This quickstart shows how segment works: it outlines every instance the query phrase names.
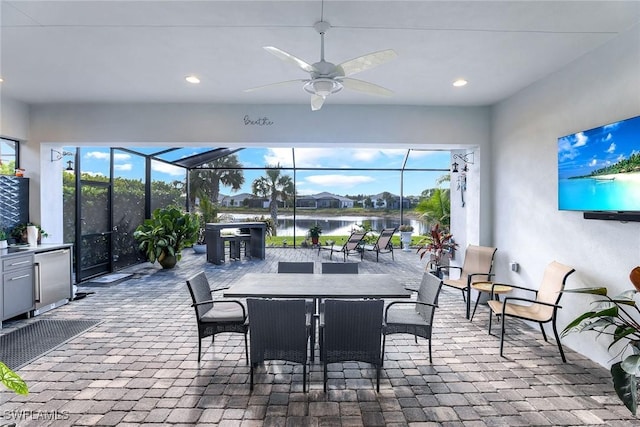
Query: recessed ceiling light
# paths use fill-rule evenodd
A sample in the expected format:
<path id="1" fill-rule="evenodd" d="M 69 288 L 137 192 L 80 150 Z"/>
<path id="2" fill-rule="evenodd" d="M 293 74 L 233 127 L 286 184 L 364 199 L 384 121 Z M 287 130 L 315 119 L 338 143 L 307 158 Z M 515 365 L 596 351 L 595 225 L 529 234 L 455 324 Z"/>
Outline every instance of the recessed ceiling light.
<path id="1" fill-rule="evenodd" d="M 453 84 L 454 87 L 461 87 L 467 85 L 468 81 L 464 79 L 458 79 L 454 81 Z"/>
<path id="2" fill-rule="evenodd" d="M 200 83 L 200 79 L 197 77 L 193 75 L 189 75 L 191 76 L 186 76 L 185 79 L 188 82 L 193 84 L 197 84 Z"/>

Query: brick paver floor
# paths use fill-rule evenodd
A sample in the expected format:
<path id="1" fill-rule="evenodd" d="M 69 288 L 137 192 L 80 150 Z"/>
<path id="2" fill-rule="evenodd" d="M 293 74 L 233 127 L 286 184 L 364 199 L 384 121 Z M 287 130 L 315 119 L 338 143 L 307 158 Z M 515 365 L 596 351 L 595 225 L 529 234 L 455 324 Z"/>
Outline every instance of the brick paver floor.
<path id="1" fill-rule="evenodd" d="M 243 337 L 238 334 L 218 334 L 213 346 L 210 339 L 203 340 L 203 361 L 197 364 L 197 336 L 194 313 L 184 279 L 202 269 L 214 287 L 223 287 L 246 272 L 275 272 L 278 260 L 311 260 L 317 263 L 328 260 L 328 253 L 309 249 L 267 248 L 267 260 L 241 260 L 218 266 L 206 263 L 205 255 L 195 255 L 188 251 L 175 269 L 164 271 L 157 265 L 144 264 L 128 269 L 135 276 L 118 284 L 99 288 L 79 286 L 81 290 L 95 293 L 35 318 L 5 322 L 2 334 L 42 318 L 69 319 L 99 319 L 102 323 L 18 370 L 30 387 L 29 396 L 18 396 L 3 390 L 0 394 L 0 424 L 16 421 L 18 426 L 163 426 L 167 425 L 236 426 L 575 426 L 593 425 L 628 426 L 640 424 L 615 397 L 608 370 L 566 348 L 568 363 L 562 363 L 553 339 L 546 344 L 538 331 L 512 320 L 503 358 L 499 357 L 499 337 L 487 335 L 488 310 L 481 304 L 472 323 L 465 319 L 461 293 L 444 288 L 436 314 L 433 341 L 433 364 L 429 363 L 427 341 L 406 335 L 392 335 L 388 339 L 380 392 L 375 391 L 375 373 L 367 364 L 349 363 L 330 365 L 329 392 L 323 393 L 322 366 L 316 358 L 311 367 L 309 392 L 302 391 L 302 366 L 272 361 L 257 370 L 255 391 L 249 392 L 249 369 L 245 362 Z M 364 262 L 353 256 L 349 262 L 360 262 L 360 273 L 394 273 L 408 285 L 418 286 L 424 266 L 414 252 L 396 251 L 394 259 L 384 254 L 377 264 L 372 254 L 366 254 Z"/>

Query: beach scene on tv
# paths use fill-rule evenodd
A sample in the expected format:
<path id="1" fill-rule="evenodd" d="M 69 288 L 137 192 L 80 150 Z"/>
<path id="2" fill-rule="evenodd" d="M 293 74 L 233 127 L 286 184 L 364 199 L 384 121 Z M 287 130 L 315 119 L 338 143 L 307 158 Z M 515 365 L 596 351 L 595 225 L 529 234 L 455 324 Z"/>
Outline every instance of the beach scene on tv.
<path id="1" fill-rule="evenodd" d="M 564 210 L 591 211 L 640 211 L 640 116 L 565 136 L 558 139 L 558 197 L 559 209 Z"/>

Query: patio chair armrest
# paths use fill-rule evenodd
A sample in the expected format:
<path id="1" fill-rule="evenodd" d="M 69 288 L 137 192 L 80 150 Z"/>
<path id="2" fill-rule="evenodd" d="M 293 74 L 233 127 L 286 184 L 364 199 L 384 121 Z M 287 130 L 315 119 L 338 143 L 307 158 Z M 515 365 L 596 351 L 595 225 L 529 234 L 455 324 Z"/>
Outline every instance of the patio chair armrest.
<path id="1" fill-rule="evenodd" d="M 489 279 L 490 281 L 491 277 L 495 276 L 495 273 L 469 273 L 467 277 L 467 285 L 469 286 L 474 283 L 472 280 L 474 276 L 486 276 L 488 281 Z"/>
<path id="2" fill-rule="evenodd" d="M 246 319 L 246 310 L 244 305 L 241 301 L 237 300 L 232 300 L 225 299 L 221 300 L 212 300 L 202 301 L 197 303 L 191 304 L 192 307 L 196 307 L 205 304 L 213 304 L 213 305 L 221 303 L 232 303 L 237 304 L 241 307 L 243 315 L 243 319 Z"/>
<path id="3" fill-rule="evenodd" d="M 558 308 L 562 308 L 563 307 L 557 304 L 549 303 L 548 303 L 525 298 L 517 297 L 505 297 L 503 301 L 503 314 L 504 312 L 505 307 L 509 301 L 518 301 L 529 302 L 533 304 L 543 305 L 546 306 Z"/>
<path id="4" fill-rule="evenodd" d="M 436 308 L 438 308 L 438 305 L 436 304 L 429 303 L 417 301 L 392 301 L 385 309 L 384 321 L 386 324 L 389 309 L 394 305 L 408 304 L 415 305 L 421 305 L 428 306 Z"/>
<path id="5" fill-rule="evenodd" d="M 503 283 L 499 283 L 502 285 L 509 286 L 515 289 L 519 289 L 535 293 L 537 296 L 538 290 L 525 287 L 511 284 Z"/>

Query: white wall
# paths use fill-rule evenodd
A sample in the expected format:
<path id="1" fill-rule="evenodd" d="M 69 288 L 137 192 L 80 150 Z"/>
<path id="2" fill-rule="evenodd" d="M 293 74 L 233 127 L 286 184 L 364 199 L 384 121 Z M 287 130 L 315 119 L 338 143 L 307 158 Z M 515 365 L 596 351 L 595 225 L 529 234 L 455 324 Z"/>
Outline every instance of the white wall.
<path id="1" fill-rule="evenodd" d="M 24 141 L 28 139 L 29 108 L 26 104 L 3 95 L 0 89 L 0 136 L 16 140 Z"/>
<path id="2" fill-rule="evenodd" d="M 635 116 L 640 115 L 640 28 L 636 27 L 597 50 L 581 58 L 564 69 L 529 87 L 518 94 L 494 107 L 492 125 L 493 170 L 492 175 L 494 230 L 494 241 L 497 247 L 497 276 L 499 280 L 538 287 L 546 264 L 554 260 L 573 266 L 577 270 L 568 282 L 567 288 L 607 285 L 614 296 L 630 288 L 629 273 L 633 267 L 640 265 L 640 223 L 624 223 L 583 219 L 580 212 L 557 211 L 557 137 Z M 606 349 L 609 340 L 601 339 L 595 343 L 592 334 L 571 334 L 562 342 L 606 366 L 611 358 Z M 564 294 L 558 323 L 561 328 L 589 307 L 590 296 Z M 508 271 L 508 261 L 520 262 L 520 274 Z"/>

